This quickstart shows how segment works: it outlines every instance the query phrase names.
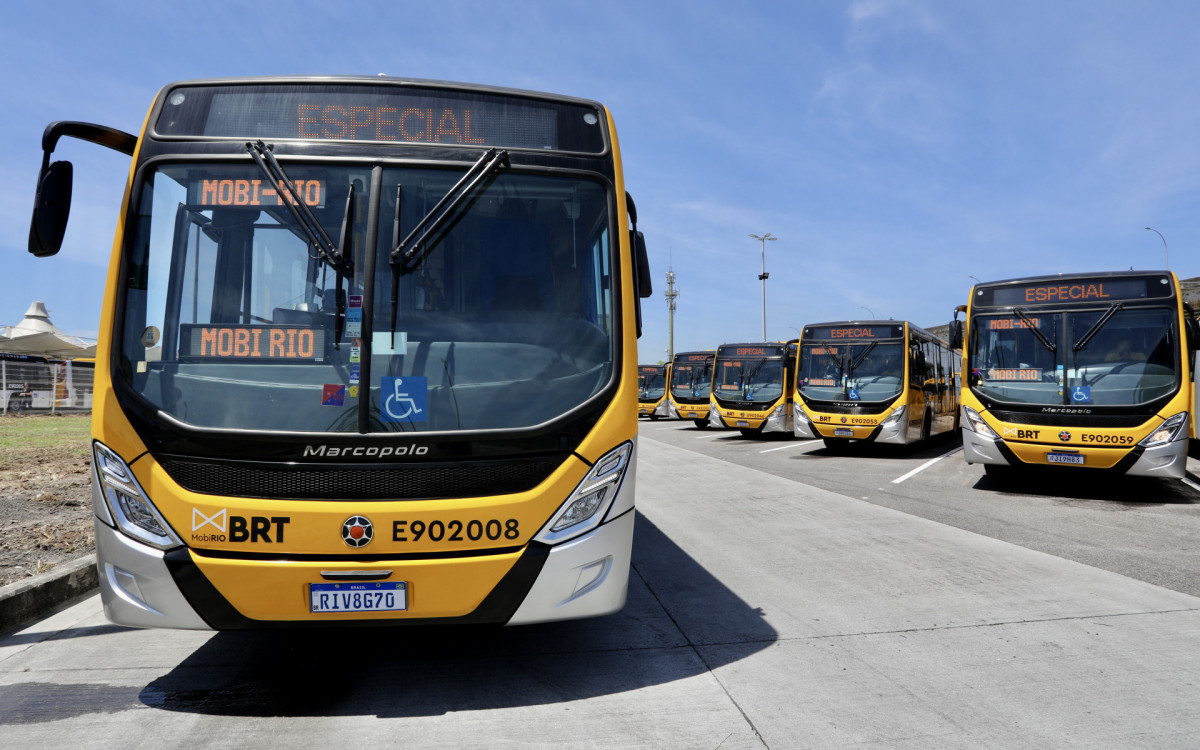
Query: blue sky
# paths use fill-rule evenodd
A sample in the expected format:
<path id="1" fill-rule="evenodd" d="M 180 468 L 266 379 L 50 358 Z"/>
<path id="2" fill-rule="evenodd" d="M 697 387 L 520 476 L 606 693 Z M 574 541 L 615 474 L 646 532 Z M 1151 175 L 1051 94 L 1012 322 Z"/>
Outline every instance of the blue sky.
<path id="1" fill-rule="evenodd" d="M 158 88 L 179 79 L 262 74 L 378 74 L 477 82 L 575 95 L 601 101 L 614 112 L 627 175 L 650 250 L 656 295 L 645 303 L 646 331 L 639 345 L 641 361 L 659 361 L 668 347 L 664 273 L 673 264 L 681 294 L 675 321 L 676 351 L 761 339 L 760 244 L 747 235 L 769 232 L 780 239 L 767 244 L 767 335 L 786 339 L 807 323 L 869 316 L 906 318 L 926 327 L 946 322 L 973 282 L 1045 273 L 1163 267 L 1167 261 L 1158 229 L 1169 243 L 1170 268 L 1184 277 L 1200 276 L 1200 43 L 1200 4 L 1192 2 L 924 2 L 920 0 L 861 0 L 857 2 L 542 2 L 332 3 L 65 3 L 7 2 L 0 37 L 4 116 L 0 118 L 0 324 L 15 325 L 33 300 L 44 300 L 55 323 L 70 334 L 96 336 L 103 285 L 128 158 L 66 138 L 55 155 L 75 162 L 75 199 L 63 252 L 51 259 L 34 259 L 25 250 L 42 130 L 51 120 L 76 118 L 137 132 Z"/>

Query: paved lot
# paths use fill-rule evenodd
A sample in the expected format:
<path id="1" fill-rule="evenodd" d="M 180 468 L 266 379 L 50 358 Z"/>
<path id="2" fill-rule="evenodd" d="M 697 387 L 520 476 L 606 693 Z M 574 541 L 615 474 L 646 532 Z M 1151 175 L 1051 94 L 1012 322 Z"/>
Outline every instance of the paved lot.
<path id="1" fill-rule="evenodd" d="M 1077 518 L 1108 518 L 1133 527 L 1190 525 L 1196 507 L 1186 484 L 1175 499 L 1124 512 L 1092 508 L 1100 499 L 1037 495 L 989 487 L 956 456 L 947 456 L 897 484 L 893 480 L 954 449 L 953 443 L 913 454 L 828 457 L 812 444 L 743 441 L 657 422 L 643 425 L 637 480 L 640 507 L 629 605 L 621 614 L 592 621 L 509 629 L 324 631 L 308 633 L 200 633 L 126 630 L 106 624 L 95 596 L 0 640 L 0 746 L 155 747 L 294 746 L 774 748 L 817 747 L 1195 747 L 1200 717 L 1194 706 L 1200 674 L 1200 597 L 1112 569 L 1086 563 L 923 515 L 968 516 L 964 503 L 985 508 L 983 525 L 1005 526 L 1005 515 L 1027 512 L 1030 526 L 1042 521 L 1038 502 Z M 1090 530 L 1071 548 L 1095 549 Z M 1073 536 L 1065 530 L 1043 529 L 1048 538 Z M 1140 488 L 1156 497 L 1170 488 Z"/>

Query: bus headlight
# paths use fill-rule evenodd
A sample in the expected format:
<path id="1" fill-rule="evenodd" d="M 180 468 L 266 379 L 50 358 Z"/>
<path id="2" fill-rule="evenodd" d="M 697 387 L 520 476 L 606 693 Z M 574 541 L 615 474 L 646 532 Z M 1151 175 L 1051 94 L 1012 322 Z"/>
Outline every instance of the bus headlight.
<path id="1" fill-rule="evenodd" d="M 1137 445 L 1144 447 L 1156 447 L 1174 441 L 1182 430 L 1186 428 L 1188 412 L 1181 412 L 1169 418 L 1158 428 Z"/>
<path id="2" fill-rule="evenodd" d="M 988 426 L 979 413 L 967 406 L 962 406 L 963 416 L 962 425 L 967 428 L 986 438 L 995 439 L 999 438 L 998 434 L 989 426 Z"/>
<path id="3" fill-rule="evenodd" d="M 906 404 L 899 407 L 880 423 L 880 427 L 886 427 L 891 426 L 903 419 L 907 410 Z"/>
<path id="4" fill-rule="evenodd" d="M 556 544 L 584 533 L 599 525 L 621 486 L 633 449 L 632 443 L 625 443 L 606 454 L 597 462 L 535 539 L 548 544 Z"/>
<path id="5" fill-rule="evenodd" d="M 169 549 L 183 544 L 144 493 L 127 464 L 115 453 L 97 441 L 94 448 L 97 473 L 106 502 L 119 530 L 137 540 L 160 549 Z"/>
<path id="6" fill-rule="evenodd" d="M 811 420 L 804 409 L 799 404 L 798 398 L 796 404 L 794 407 L 794 417 L 796 421 L 808 424 L 811 424 Z"/>

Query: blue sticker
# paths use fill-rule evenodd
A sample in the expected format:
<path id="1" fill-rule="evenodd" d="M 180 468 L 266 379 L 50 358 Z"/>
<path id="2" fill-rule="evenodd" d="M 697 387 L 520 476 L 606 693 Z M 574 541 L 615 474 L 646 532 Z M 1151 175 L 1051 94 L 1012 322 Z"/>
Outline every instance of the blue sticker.
<path id="1" fill-rule="evenodd" d="M 1091 403 L 1090 386 L 1075 386 L 1070 389 L 1071 403 Z"/>
<path id="2" fill-rule="evenodd" d="M 384 422 L 426 422 L 428 410 L 427 378 L 414 376 L 398 377 L 385 375 L 381 380 L 381 403 L 380 416 Z"/>
<path id="3" fill-rule="evenodd" d="M 849 389 L 849 400 L 859 400 L 859 391 L 856 389 Z"/>

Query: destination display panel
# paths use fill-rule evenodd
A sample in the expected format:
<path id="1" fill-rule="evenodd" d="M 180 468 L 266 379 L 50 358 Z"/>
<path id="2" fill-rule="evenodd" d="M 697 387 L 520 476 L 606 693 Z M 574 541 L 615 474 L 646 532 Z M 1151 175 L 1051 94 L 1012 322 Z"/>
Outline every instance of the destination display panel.
<path id="1" fill-rule="evenodd" d="M 892 338 L 902 338 L 904 333 L 903 325 L 848 325 L 814 326 L 806 328 L 804 334 L 805 340 L 887 339 Z"/>
<path id="2" fill-rule="evenodd" d="M 381 142 L 480 147 L 492 147 L 599 153 L 607 149 L 601 112 L 596 106 L 523 97 L 405 85 L 309 84 L 235 84 L 219 86 L 178 86 L 165 94 L 153 130 L 159 137 L 220 137 Z"/>
<path id="3" fill-rule="evenodd" d="M 977 287 L 976 305 L 1001 307 L 1048 304 L 1100 304 L 1147 299 L 1170 298 L 1175 292 L 1168 276 L 1156 275 L 1140 277 L 1106 277 L 1065 279 L 1061 281 L 1039 281 L 1035 283 L 997 286 Z"/>

